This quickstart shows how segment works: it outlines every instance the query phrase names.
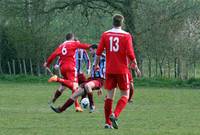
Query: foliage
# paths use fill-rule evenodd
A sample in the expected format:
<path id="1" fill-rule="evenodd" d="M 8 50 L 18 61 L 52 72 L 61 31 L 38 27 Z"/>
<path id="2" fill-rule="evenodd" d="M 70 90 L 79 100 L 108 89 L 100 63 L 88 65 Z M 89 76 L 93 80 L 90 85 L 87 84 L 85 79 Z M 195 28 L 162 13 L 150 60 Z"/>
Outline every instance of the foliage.
<path id="1" fill-rule="evenodd" d="M 199 19 L 200 1 L 194 0 L 141 0 L 64 0 L 49 0 L 45 1 L 35 0 L 0 0 L 0 18 L 0 73 L 4 72 L 8 74 L 8 61 L 14 59 L 18 61 L 25 59 L 27 61 L 31 58 L 34 68 L 35 66 L 34 74 L 36 74 L 47 57 L 58 45 L 64 41 L 66 33 L 71 32 L 75 33 L 82 42 L 93 43 L 98 43 L 102 32 L 110 28 L 111 28 L 111 18 L 113 14 L 120 13 L 124 15 L 125 19 L 125 29 L 134 35 L 134 46 L 140 68 L 146 77 L 163 77 L 185 79 L 194 78 L 198 78 L 199 61 L 200 51 L 199 31 L 200 23 Z"/>

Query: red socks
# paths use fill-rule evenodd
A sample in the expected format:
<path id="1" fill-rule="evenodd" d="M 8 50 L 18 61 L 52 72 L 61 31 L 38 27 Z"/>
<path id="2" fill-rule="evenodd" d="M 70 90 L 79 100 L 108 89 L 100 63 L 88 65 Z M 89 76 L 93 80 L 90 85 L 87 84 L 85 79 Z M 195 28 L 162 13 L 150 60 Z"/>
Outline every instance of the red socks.
<path id="1" fill-rule="evenodd" d="M 88 97 L 90 104 L 90 106 L 93 106 L 94 104 L 93 97 L 93 93 L 91 92 L 92 93 L 88 93 Z"/>
<path id="2" fill-rule="evenodd" d="M 123 96 L 119 99 L 114 112 L 116 118 L 117 118 L 125 107 L 128 101 L 127 97 Z"/>
<path id="3" fill-rule="evenodd" d="M 57 89 L 52 100 L 53 104 L 55 102 L 58 97 L 60 97 L 60 96 L 62 93 L 58 90 Z"/>
<path id="4" fill-rule="evenodd" d="M 112 112 L 112 108 L 113 100 L 108 98 L 107 97 L 104 103 L 104 111 L 106 123 L 107 124 L 111 125 L 111 120 L 110 122 L 109 116 L 110 116 Z"/>
<path id="5" fill-rule="evenodd" d="M 70 98 L 69 98 L 62 107 L 59 108 L 59 109 L 62 113 L 64 111 L 74 103 L 74 100 Z"/>

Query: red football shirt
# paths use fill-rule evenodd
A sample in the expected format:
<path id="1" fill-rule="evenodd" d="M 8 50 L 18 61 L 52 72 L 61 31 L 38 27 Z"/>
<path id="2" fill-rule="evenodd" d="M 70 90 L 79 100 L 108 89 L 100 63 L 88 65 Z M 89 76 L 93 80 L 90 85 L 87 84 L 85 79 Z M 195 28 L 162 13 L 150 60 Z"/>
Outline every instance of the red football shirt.
<path id="1" fill-rule="evenodd" d="M 60 67 L 64 70 L 73 71 L 74 71 L 76 67 L 75 64 L 75 52 L 77 48 L 86 49 L 87 49 L 91 46 L 88 44 L 83 44 L 78 41 L 66 41 L 60 45 L 59 46 L 48 58 L 47 60 L 47 64 L 48 68 L 49 66 L 54 59 L 58 56 L 60 57 L 59 60 Z"/>
<path id="2" fill-rule="evenodd" d="M 107 31 L 102 34 L 99 45 L 96 52 L 96 53 L 99 57 L 105 48 L 106 50 L 106 73 L 111 74 L 121 74 L 128 73 L 128 60 L 129 58 L 132 62 L 135 58 L 135 56 L 132 43 L 132 39 L 131 35 L 127 32 L 124 31 L 120 28 L 114 28 L 112 29 Z"/>

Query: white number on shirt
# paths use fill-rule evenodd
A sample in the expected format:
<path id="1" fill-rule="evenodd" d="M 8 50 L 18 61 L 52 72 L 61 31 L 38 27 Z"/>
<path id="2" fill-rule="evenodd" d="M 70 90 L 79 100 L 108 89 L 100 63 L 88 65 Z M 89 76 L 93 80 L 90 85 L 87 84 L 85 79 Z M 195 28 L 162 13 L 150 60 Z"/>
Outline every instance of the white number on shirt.
<path id="1" fill-rule="evenodd" d="M 119 38 L 117 37 L 112 37 L 112 36 L 109 38 L 110 42 L 110 52 L 115 51 L 113 52 L 118 52 L 119 50 Z"/>
<path id="2" fill-rule="evenodd" d="M 64 46 L 62 49 L 62 55 L 66 55 L 67 54 L 67 50 Z"/>

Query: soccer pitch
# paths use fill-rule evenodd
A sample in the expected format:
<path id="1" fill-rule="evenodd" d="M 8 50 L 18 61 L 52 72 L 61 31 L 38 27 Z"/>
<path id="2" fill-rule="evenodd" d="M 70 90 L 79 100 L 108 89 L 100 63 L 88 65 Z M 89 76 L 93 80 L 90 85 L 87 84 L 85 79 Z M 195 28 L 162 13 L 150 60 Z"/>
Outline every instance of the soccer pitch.
<path id="1" fill-rule="evenodd" d="M 119 129 L 117 130 L 104 129 L 104 123 L 103 102 L 105 94 L 105 90 L 103 96 L 99 98 L 96 93 L 94 93 L 96 108 L 96 112 L 91 114 L 86 110 L 81 113 L 76 113 L 73 105 L 68 110 L 61 114 L 56 114 L 48 107 L 47 103 L 53 93 L 58 86 L 53 84 L 29 83 L 10 83 L 0 82 L 0 135 L 105 135 L 171 135 L 200 135 L 200 90 L 184 88 L 162 88 L 136 87 L 134 99 L 133 103 L 127 105 L 126 109 L 122 113 L 119 119 Z M 69 91 L 64 93 L 58 101 L 56 105 L 61 104 L 70 96 L 71 92 Z"/>

